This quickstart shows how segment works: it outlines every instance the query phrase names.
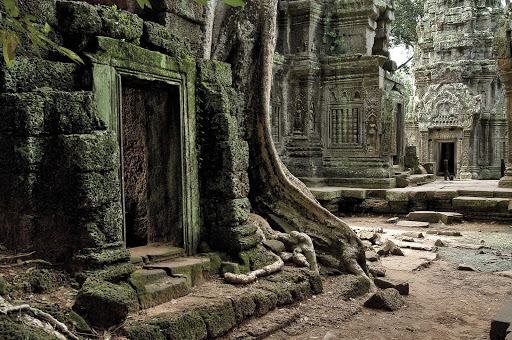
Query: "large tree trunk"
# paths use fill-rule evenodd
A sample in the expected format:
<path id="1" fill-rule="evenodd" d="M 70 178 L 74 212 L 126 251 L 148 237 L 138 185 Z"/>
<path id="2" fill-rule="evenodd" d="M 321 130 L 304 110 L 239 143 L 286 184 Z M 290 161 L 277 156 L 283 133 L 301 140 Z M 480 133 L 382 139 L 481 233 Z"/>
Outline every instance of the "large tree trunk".
<path id="1" fill-rule="evenodd" d="M 242 8 L 231 8 L 222 3 L 218 3 L 214 11 L 209 12 L 215 22 L 211 31 L 213 48 L 212 59 L 228 62 L 233 66 L 233 86 L 239 93 L 241 123 L 248 127 L 244 132 L 250 147 L 250 200 L 256 212 L 266 218 L 272 225 L 285 231 L 297 230 L 308 234 L 313 239 L 319 262 L 346 272 L 365 275 L 367 271 L 363 246 L 357 236 L 346 224 L 319 205 L 307 188 L 287 170 L 280 160 L 271 138 L 270 119 L 270 94 L 272 79 L 272 68 L 277 32 L 277 0 L 246 0 L 246 6 Z"/>

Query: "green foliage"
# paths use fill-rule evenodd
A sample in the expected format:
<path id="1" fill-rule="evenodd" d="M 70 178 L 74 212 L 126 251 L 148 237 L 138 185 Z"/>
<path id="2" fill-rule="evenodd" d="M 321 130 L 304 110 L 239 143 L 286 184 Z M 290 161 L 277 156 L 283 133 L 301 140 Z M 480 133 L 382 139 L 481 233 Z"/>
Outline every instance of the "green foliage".
<path id="1" fill-rule="evenodd" d="M 423 16 L 424 8 L 424 0 L 398 0 L 394 2 L 396 7 L 395 12 L 395 21 L 393 21 L 392 26 L 391 33 L 393 45 L 399 45 L 403 44 L 407 47 L 413 47 L 417 39 L 416 26 L 419 20 Z"/>
<path id="2" fill-rule="evenodd" d="M 152 8 L 152 6 L 150 2 L 148 1 L 150 0 L 136 0 L 138 4 L 141 8 L 144 8 L 145 6 L 149 8 Z"/>
<path id="3" fill-rule="evenodd" d="M 42 33 L 32 25 L 36 19 L 33 15 L 27 14 L 21 14 L 14 0 L 2 0 L 4 10 L 0 9 L 0 42 L 3 52 L 3 57 L 8 67 L 12 66 L 14 62 L 17 47 L 21 44 L 20 34 L 25 35 L 29 38 L 36 52 L 39 53 L 40 49 L 48 49 L 52 48 L 76 62 L 83 64 L 83 60 L 78 55 L 72 51 L 55 43 L 46 36 L 50 32 L 51 28 L 46 22 Z"/>

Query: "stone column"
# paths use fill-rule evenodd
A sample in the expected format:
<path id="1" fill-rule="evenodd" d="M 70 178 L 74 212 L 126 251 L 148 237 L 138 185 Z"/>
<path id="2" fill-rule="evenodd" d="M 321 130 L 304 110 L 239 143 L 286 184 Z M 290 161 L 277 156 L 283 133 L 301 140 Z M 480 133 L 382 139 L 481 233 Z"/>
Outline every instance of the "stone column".
<path id="1" fill-rule="evenodd" d="M 512 5 L 509 5 L 504 20 L 499 28 L 495 39 L 494 48 L 494 54 L 497 60 L 500 79 L 504 85 L 506 95 L 506 99 L 508 131 L 508 154 L 507 165 L 504 177 L 500 179 L 499 186 L 500 187 L 512 188 L 512 116 L 512 64 L 510 24 L 512 20 Z"/>
<path id="2" fill-rule="evenodd" d="M 501 63 L 499 63 L 500 67 L 500 78 L 504 85 L 506 90 L 507 110 L 508 134 L 508 159 L 506 160 L 507 164 L 505 176 L 500 179 L 499 183 L 499 187 L 512 188 L 512 148 L 510 147 L 512 144 L 512 69 L 505 72 L 501 68 Z M 507 64 L 510 69 L 511 59 L 509 59 Z"/>

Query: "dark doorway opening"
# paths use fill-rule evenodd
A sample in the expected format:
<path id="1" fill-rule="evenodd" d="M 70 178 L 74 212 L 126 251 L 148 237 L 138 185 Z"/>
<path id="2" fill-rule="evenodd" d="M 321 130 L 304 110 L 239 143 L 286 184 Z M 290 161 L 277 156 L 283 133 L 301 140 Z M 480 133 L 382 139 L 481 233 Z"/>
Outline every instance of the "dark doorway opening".
<path id="1" fill-rule="evenodd" d="M 439 163 L 438 169 L 439 175 L 444 175 L 445 169 L 444 162 L 448 159 L 448 168 L 449 174 L 455 176 L 455 142 L 445 142 L 441 143 L 440 142 Z"/>
<path id="2" fill-rule="evenodd" d="M 144 81 L 137 78 L 122 77 L 122 146 L 123 180 L 126 243 L 127 247 L 134 247 L 156 242 L 164 242 L 176 247 L 183 247 L 182 196 L 181 143 L 179 87 L 156 81 Z"/>

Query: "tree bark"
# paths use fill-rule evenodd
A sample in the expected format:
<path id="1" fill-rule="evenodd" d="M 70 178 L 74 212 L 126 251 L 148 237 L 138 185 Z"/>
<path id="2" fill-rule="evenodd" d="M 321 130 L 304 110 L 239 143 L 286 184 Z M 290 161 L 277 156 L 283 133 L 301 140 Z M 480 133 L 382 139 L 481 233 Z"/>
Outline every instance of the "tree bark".
<path id="1" fill-rule="evenodd" d="M 277 0 L 246 0 L 246 6 L 242 8 L 226 8 L 221 2 L 216 6 L 217 10 L 221 9 L 219 18 L 213 13 L 214 18 L 212 59 L 231 63 L 233 72 L 233 85 L 239 94 L 239 101 L 246 126 L 245 136 L 250 146 L 250 200 L 254 210 L 269 221 L 273 227 L 288 232 L 295 230 L 308 234 L 313 241 L 319 262 L 342 271 L 366 276 L 367 270 L 363 246 L 356 234 L 343 222 L 321 206 L 305 186 L 287 170 L 280 160 L 271 138 L 270 119 L 270 93 L 272 82 L 272 67 L 277 35 Z"/>

